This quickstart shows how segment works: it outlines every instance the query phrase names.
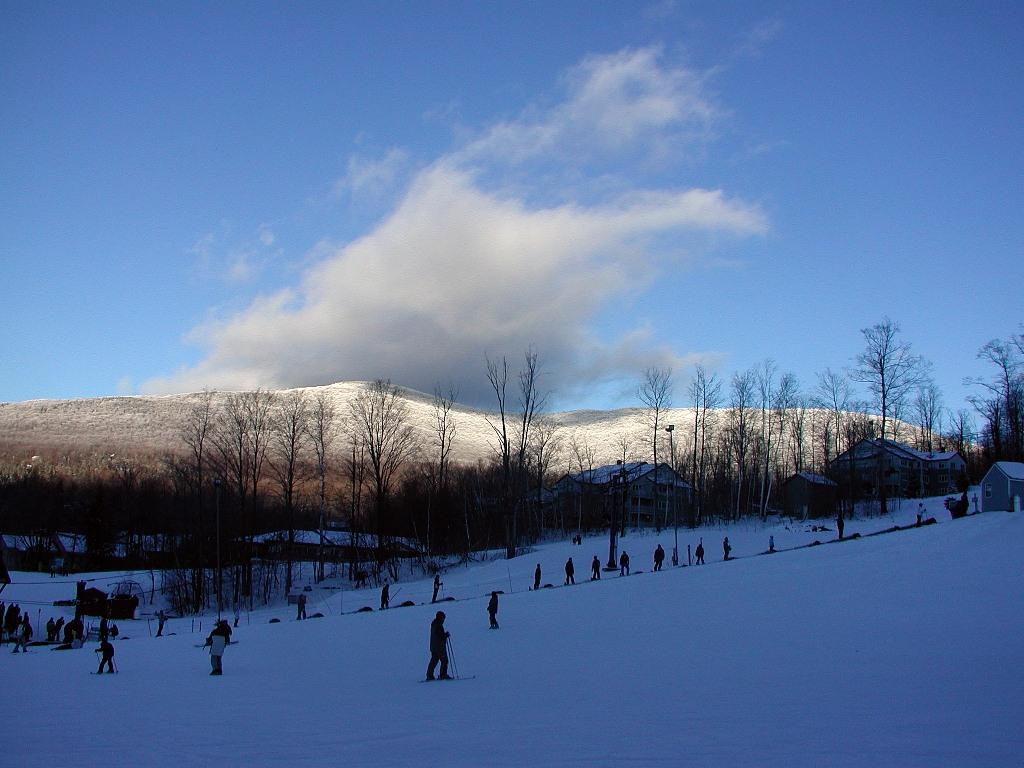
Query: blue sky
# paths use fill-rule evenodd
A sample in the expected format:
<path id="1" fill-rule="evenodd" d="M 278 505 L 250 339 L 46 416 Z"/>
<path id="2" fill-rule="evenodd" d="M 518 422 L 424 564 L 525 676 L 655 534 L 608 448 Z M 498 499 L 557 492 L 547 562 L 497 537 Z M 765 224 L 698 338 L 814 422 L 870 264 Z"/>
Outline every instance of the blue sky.
<path id="1" fill-rule="evenodd" d="M 0 300 L 6 321 L 0 344 L 0 401 L 264 386 L 308 385 L 381 376 L 423 390 L 452 381 L 468 403 L 487 404 L 483 355 L 518 357 L 532 343 L 544 362 L 558 408 L 632 405 L 636 382 L 647 365 L 673 365 L 680 405 L 692 363 L 702 360 L 726 377 L 770 357 L 811 389 L 817 371 L 847 367 L 863 345 L 859 330 L 889 316 L 901 323 L 904 337 L 930 360 L 948 406 L 963 403 L 962 377 L 988 373 L 974 357 L 981 344 L 1021 327 L 1024 13 L 1016 3 L 693 3 L 681 2 L 202 4 L 0 3 Z"/>

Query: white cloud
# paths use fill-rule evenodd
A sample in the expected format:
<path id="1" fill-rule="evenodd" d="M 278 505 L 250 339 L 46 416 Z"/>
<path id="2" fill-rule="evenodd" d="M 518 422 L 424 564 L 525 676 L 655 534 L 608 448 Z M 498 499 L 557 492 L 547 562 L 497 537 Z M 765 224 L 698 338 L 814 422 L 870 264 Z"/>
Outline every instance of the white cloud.
<path id="1" fill-rule="evenodd" d="M 346 174 L 333 184 L 333 193 L 338 196 L 347 193 L 354 199 L 372 203 L 378 201 L 389 191 L 393 189 L 408 168 L 410 157 L 406 150 L 399 148 L 392 148 L 382 157 L 373 159 L 360 155 L 354 155 L 349 158 Z"/>
<path id="2" fill-rule="evenodd" d="M 567 92 L 564 102 L 485 130 L 474 140 L 416 173 L 392 212 L 363 237 L 337 248 L 318 243 L 316 257 L 298 285 L 256 299 L 242 312 L 195 329 L 190 337 L 207 351 L 199 365 L 142 385 L 147 392 L 309 385 L 382 376 L 428 392 L 436 382 L 455 380 L 466 402 L 485 402 L 484 355 L 507 355 L 516 362 L 529 345 L 538 348 L 554 386 L 635 375 L 648 364 L 687 362 L 642 333 L 621 339 L 597 339 L 588 325 L 610 300 L 644 288 L 661 267 L 667 253 L 658 241 L 699 230 L 745 236 L 766 231 L 766 219 L 758 207 L 712 189 L 627 189 L 585 204 L 571 199 L 539 204 L 518 175 L 513 184 L 501 184 L 499 168 L 527 160 L 573 164 L 562 152 L 575 144 L 574 157 L 602 157 L 621 151 L 643 151 L 661 141 L 676 142 L 680 128 L 707 124 L 717 112 L 700 93 L 699 78 L 686 70 L 662 66 L 656 49 L 588 58 L 565 77 Z M 408 155 L 390 153 L 381 163 L 352 162 L 345 184 L 353 192 L 390 180 L 390 169 L 409 167 Z"/>
<path id="3" fill-rule="evenodd" d="M 455 155 L 462 162 L 505 162 L 513 165 L 536 159 L 591 159 L 639 147 L 658 152 L 667 144 L 682 154 L 695 135 L 702 136 L 708 132 L 719 111 L 703 91 L 702 76 L 687 68 L 663 66 L 658 48 L 624 50 L 614 54 L 587 57 L 562 78 L 567 95 L 563 102 L 548 110 L 529 110 L 517 119 L 500 123 L 490 128 Z"/>

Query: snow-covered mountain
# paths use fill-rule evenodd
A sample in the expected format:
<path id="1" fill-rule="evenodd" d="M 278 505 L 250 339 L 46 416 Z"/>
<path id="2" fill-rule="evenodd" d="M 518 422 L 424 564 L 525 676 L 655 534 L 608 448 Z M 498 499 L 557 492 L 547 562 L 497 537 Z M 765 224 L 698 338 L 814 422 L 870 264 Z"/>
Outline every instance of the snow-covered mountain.
<path id="1" fill-rule="evenodd" d="M 0 447 L 27 456 L 70 448 L 88 452 L 151 455 L 183 451 L 181 432 L 187 415 L 200 401 L 201 393 L 161 396 L 132 396 L 61 400 L 38 400 L 0 404 Z M 621 453 L 621 436 L 630 433 L 635 451 L 642 451 L 649 438 L 643 426 L 643 412 L 638 408 L 605 411 L 576 411 L 548 414 L 548 418 L 558 425 L 566 438 L 574 432 L 593 449 L 597 462 L 610 462 Z M 457 405 L 453 410 L 457 430 L 452 454 L 456 461 L 472 462 L 491 454 L 494 434 L 487 420 L 495 416 L 485 411 Z M 409 412 L 410 422 L 420 434 L 424 445 L 428 445 L 434 436 L 434 412 L 431 396 L 411 390 L 403 390 Z M 349 414 L 349 403 L 366 383 L 362 382 L 345 382 L 319 387 L 303 388 L 311 396 L 324 391 L 333 399 L 337 414 Z M 693 410 L 680 408 L 671 410 L 664 423 L 692 423 Z M 222 402 L 228 393 L 215 393 L 215 402 Z"/>

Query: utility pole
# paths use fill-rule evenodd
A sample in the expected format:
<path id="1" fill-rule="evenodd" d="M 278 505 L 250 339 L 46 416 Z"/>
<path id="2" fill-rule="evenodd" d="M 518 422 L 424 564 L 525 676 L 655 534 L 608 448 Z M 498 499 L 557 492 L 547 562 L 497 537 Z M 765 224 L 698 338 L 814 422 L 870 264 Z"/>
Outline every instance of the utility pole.
<path id="1" fill-rule="evenodd" d="M 605 569 L 610 571 L 618 568 L 617 561 L 617 547 L 616 536 L 618 532 L 618 522 L 616 514 L 617 505 L 616 500 L 612 497 L 612 508 L 610 518 L 609 543 L 609 559 Z M 620 468 L 616 474 L 618 479 L 618 483 L 623 500 L 624 507 L 626 470 L 621 459 L 616 462 Z"/>
<path id="2" fill-rule="evenodd" d="M 218 620 L 220 620 L 222 611 L 222 580 L 221 557 L 220 534 L 220 505 L 221 489 L 222 483 L 220 478 L 215 478 L 213 482 L 215 490 L 216 510 L 216 551 L 217 555 L 216 559 L 217 573 L 217 600 Z"/>
<path id="3" fill-rule="evenodd" d="M 670 424 L 665 427 L 665 431 L 668 432 L 670 439 L 670 454 L 672 475 L 671 473 L 670 478 L 672 484 L 670 497 L 672 506 L 673 516 L 674 538 L 674 544 L 672 558 L 673 566 L 678 566 L 678 533 L 677 514 L 675 477 L 676 471 L 676 463 L 675 459 L 673 434 L 675 428 L 675 424 Z M 656 481 L 657 479 L 657 468 L 656 470 Z"/>

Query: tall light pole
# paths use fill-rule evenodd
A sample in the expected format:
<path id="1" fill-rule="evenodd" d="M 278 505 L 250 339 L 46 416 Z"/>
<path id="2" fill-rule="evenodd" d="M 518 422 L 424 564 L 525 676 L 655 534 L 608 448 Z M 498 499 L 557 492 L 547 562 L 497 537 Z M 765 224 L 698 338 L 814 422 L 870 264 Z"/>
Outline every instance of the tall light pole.
<path id="1" fill-rule="evenodd" d="M 670 496 L 671 500 L 673 515 L 674 539 L 674 543 L 672 559 L 673 566 L 678 566 L 678 532 L 677 517 L 675 473 L 676 469 L 673 434 L 675 428 L 675 424 L 670 424 L 665 427 L 665 431 L 668 432 L 670 439 L 670 451 L 671 467 L 672 473 L 670 477 L 672 483 Z"/>
<path id="2" fill-rule="evenodd" d="M 612 508 L 610 518 L 609 545 L 609 558 L 606 568 L 609 571 L 617 569 L 617 553 L 616 538 L 619 523 L 616 517 L 617 501 L 612 497 Z M 616 461 L 620 468 L 616 474 L 619 482 L 620 491 L 624 500 L 626 471 L 621 459 Z"/>
<path id="3" fill-rule="evenodd" d="M 217 599 L 218 621 L 221 617 L 222 607 L 222 581 L 221 558 L 220 535 L 220 503 L 221 487 L 222 483 L 220 478 L 215 478 L 213 482 L 215 490 L 216 522 L 216 556 L 217 578 Z"/>

